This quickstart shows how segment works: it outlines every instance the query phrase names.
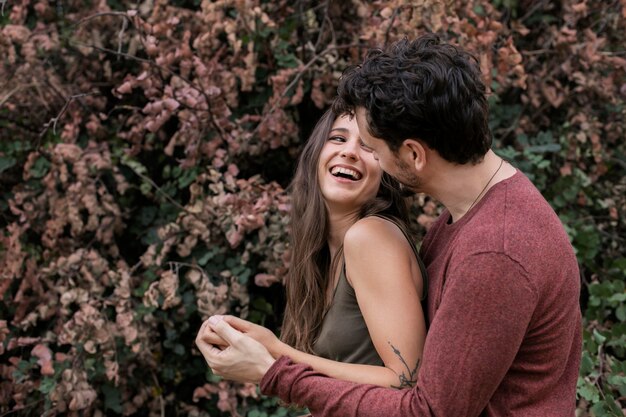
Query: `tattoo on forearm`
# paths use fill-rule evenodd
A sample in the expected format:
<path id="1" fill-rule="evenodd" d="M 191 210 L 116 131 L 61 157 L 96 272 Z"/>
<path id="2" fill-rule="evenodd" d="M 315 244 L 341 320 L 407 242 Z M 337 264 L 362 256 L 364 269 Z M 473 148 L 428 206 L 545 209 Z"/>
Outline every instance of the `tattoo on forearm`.
<path id="1" fill-rule="evenodd" d="M 416 382 L 417 378 L 417 372 L 419 368 L 420 363 L 420 359 L 417 359 L 416 363 L 413 369 L 410 368 L 406 361 L 403 357 L 400 351 L 389 342 L 388 342 L 392 349 L 395 355 L 397 355 L 402 363 L 406 369 L 406 372 L 402 371 L 398 376 L 400 384 L 397 386 L 391 385 L 392 388 L 402 389 L 403 388 L 409 388 L 414 386 Z"/>

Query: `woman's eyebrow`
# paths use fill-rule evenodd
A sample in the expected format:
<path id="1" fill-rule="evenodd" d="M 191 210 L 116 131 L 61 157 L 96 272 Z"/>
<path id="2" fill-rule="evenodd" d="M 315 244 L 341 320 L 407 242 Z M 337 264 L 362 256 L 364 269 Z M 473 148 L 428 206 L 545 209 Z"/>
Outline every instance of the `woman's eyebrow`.
<path id="1" fill-rule="evenodd" d="M 336 127 L 338 128 L 334 128 L 329 132 L 338 131 L 339 131 L 343 133 L 349 132 L 349 129 L 341 127 Z"/>

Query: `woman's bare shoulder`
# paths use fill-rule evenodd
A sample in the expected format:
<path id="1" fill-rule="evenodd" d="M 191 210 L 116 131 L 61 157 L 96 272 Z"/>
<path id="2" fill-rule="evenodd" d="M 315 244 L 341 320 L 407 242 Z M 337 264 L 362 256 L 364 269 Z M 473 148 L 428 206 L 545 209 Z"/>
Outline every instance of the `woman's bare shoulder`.
<path id="1" fill-rule="evenodd" d="M 397 225 L 388 219 L 376 216 L 369 216 L 358 220 L 348 230 L 344 238 L 344 247 L 351 246 L 365 247 L 384 245 L 398 245 L 403 247 L 406 245 L 408 248 L 409 243 L 403 233 Z"/>

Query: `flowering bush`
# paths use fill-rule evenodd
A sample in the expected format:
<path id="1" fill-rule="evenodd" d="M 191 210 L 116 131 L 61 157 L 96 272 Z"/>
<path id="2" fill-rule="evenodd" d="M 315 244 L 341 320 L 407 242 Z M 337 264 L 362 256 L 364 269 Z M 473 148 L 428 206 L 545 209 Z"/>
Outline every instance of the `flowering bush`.
<path id="1" fill-rule="evenodd" d="M 212 375 L 192 343 L 201 321 L 212 314 L 230 312 L 277 329 L 282 303 L 280 284 L 289 262 L 288 231 L 289 198 L 286 191 L 302 141 L 335 93 L 339 74 L 350 63 L 359 61 L 367 48 L 430 31 L 469 49 L 479 57 L 489 88 L 495 149 L 529 175 L 561 216 L 579 256 L 584 284 L 585 346 L 578 389 L 579 416 L 620 416 L 626 407 L 626 259 L 623 218 L 626 211 L 626 168 L 624 130 L 626 87 L 625 24 L 626 2 L 499 0 L 415 1 L 388 0 L 337 2 L 234 0 L 108 0 L 80 1 L 0 0 L 0 213 L 0 412 L 27 415 L 156 415 L 160 414 L 278 416 L 293 413 L 258 395 L 254 386 L 229 383 Z M 438 214 L 438 205 L 422 196 L 413 203 L 418 237 Z"/>

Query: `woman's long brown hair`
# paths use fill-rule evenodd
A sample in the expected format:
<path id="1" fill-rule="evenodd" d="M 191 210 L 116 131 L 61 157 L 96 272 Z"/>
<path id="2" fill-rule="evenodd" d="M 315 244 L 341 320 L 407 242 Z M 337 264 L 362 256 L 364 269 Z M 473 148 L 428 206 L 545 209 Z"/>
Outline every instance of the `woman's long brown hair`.
<path id="1" fill-rule="evenodd" d="M 328 213 L 320 190 L 317 171 L 319 158 L 322 148 L 327 140 L 337 115 L 329 109 L 317 123 L 299 158 L 295 175 L 290 187 L 292 201 L 291 216 L 291 261 L 285 284 L 286 294 L 286 305 L 280 339 L 299 350 L 311 353 L 327 307 L 329 303 L 327 290 L 334 272 L 339 263 L 338 259 L 331 259 L 328 243 L 329 229 Z M 408 210 L 398 182 L 384 173 L 377 197 L 362 208 L 359 218 L 377 214 L 392 218 L 406 230 L 408 230 Z M 341 248 L 335 258 L 343 257 Z"/>

